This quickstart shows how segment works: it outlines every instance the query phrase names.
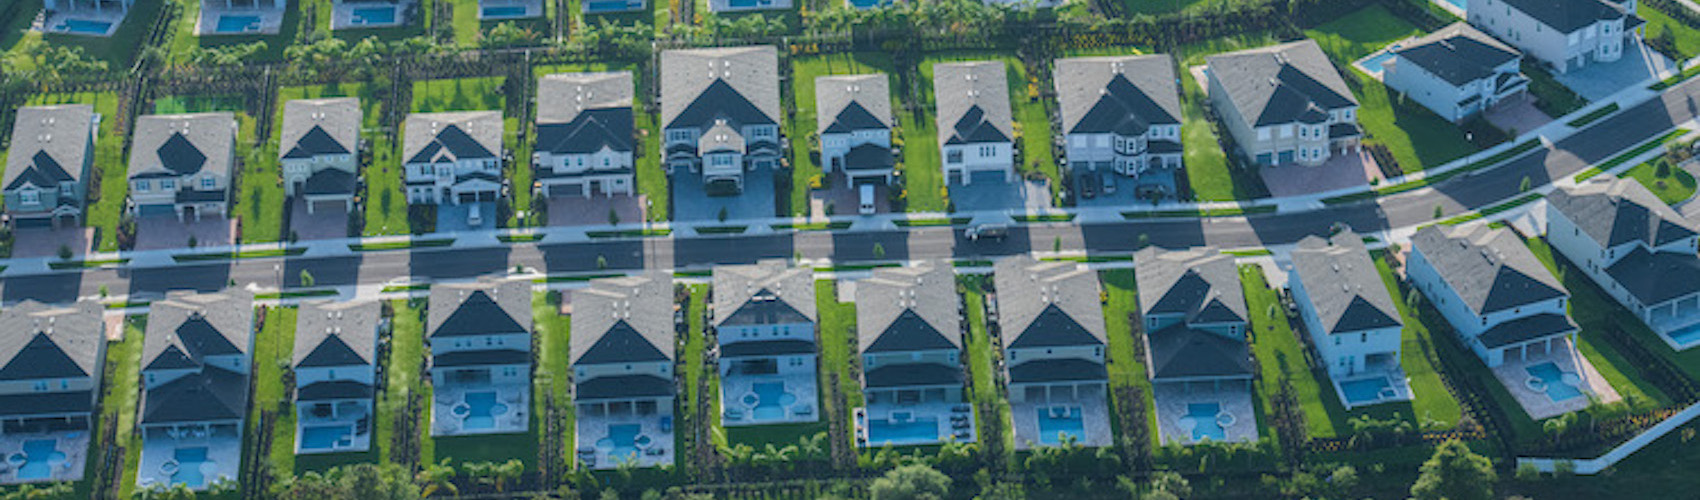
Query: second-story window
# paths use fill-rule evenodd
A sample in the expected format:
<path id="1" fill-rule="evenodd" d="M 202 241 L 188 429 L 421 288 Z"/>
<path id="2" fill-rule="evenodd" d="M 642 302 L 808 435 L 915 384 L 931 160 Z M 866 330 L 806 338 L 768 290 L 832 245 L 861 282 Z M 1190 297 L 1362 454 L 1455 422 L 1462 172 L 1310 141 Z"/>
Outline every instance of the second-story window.
<path id="1" fill-rule="evenodd" d="M 23 204 L 33 205 L 39 203 L 39 192 L 33 189 L 25 190 L 19 192 L 20 199 Z"/>
<path id="2" fill-rule="evenodd" d="M 162 179 L 160 182 L 160 186 L 162 190 L 175 190 L 175 179 Z"/>
<path id="3" fill-rule="evenodd" d="M 214 178 L 210 176 L 202 177 L 201 184 L 202 189 L 211 189 L 216 186 L 216 182 Z"/>

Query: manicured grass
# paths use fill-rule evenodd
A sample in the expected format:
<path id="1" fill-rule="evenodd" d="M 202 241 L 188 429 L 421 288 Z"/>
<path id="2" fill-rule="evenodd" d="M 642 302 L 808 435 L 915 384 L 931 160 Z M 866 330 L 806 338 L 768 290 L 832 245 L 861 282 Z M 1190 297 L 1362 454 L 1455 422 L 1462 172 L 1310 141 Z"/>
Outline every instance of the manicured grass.
<path id="1" fill-rule="evenodd" d="M 345 97 L 359 97 L 362 116 L 360 139 L 371 147 L 374 157 L 372 164 L 359 166 L 365 179 L 366 191 L 361 194 L 361 203 L 364 207 L 365 227 L 364 236 L 409 234 L 405 200 L 402 193 L 400 164 L 375 161 L 380 159 L 386 162 L 394 157 L 391 139 L 379 130 L 383 103 L 377 94 L 379 89 L 357 82 L 308 86 L 288 86 L 279 88 L 273 121 L 274 136 L 267 139 L 265 160 L 276 163 L 276 152 L 280 147 L 283 112 L 286 104 L 291 100 Z"/>
<path id="2" fill-rule="evenodd" d="M 294 43 L 301 24 L 302 0 L 290 0 L 284 13 L 278 33 L 269 35 L 218 35 L 196 36 L 193 30 L 199 18 L 202 1 L 184 1 L 179 3 L 184 6 L 182 14 L 173 24 L 174 33 L 170 42 L 168 60 L 177 64 L 191 64 L 192 52 L 199 47 L 209 49 L 260 42 L 266 43 L 266 48 L 252 56 L 252 61 L 282 61 L 284 50 Z M 328 20 L 330 13 L 329 8 L 323 8 L 322 13 Z"/>
<path id="3" fill-rule="evenodd" d="M 638 193 L 649 202 L 647 218 L 650 222 L 667 221 L 669 212 L 669 190 L 667 173 L 663 166 L 661 154 L 661 136 L 658 116 L 641 94 L 633 101 L 634 130 L 639 136 L 635 150 L 635 178 Z M 640 89 L 644 88 L 643 80 L 648 74 L 635 65 L 593 63 L 541 66 L 534 68 L 533 78 L 556 73 L 596 71 L 631 71 L 634 75 L 634 84 Z M 529 171 L 529 159 L 525 169 Z"/>
<path id="4" fill-rule="evenodd" d="M 235 156 L 242 170 L 236 186 L 232 188 L 235 204 L 230 215 L 242 220 L 241 243 L 262 243 L 279 241 L 282 235 L 284 195 L 274 147 L 255 147 L 256 119 L 248 113 L 239 97 L 226 95 L 165 96 L 155 101 L 155 114 L 231 112 L 238 123 L 238 133 L 235 139 Z"/>
<path id="5" fill-rule="evenodd" d="M 1619 110 L 1620 106 L 1615 102 L 1611 102 L 1604 106 L 1601 106 L 1581 116 L 1574 120 L 1567 122 L 1567 125 L 1571 127 L 1582 127 Z"/>
<path id="6" fill-rule="evenodd" d="M 1674 43 L 1676 49 L 1684 59 L 1692 58 L 1700 54 L 1700 31 L 1682 23 L 1652 5 L 1648 5 L 1647 8 L 1636 9 L 1636 14 L 1645 20 L 1644 35 L 1646 40 L 1655 40 L 1668 36 Z"/>
<path id="7" fill-rule="evenodd" d="M 1034 172 L 1042 174 L 1049 182 L 1052 195 L 1056 196 L 1061 187 L 1061 178 L 1051 152 L 1051 130 L 1045 100 L 1038 99 L 1041 83 L 1029 75 L 1026 66 L 1012 54 L 992 52 L 949 52 L 930 54 L 922 60 L 919 69 L 924 83 L 922 92 L 927 124 L 934 124 L 936 117 L 936 102 L 932 94 L 933 68 L 938 63 L 982 61 L 1002 61 L 1005 65 L 1012 117 L 1017 123 L 1020 147 L 1023 153 L 1023 163 L 1016 166 L 1018 173 L 1025 175 Z M 916 147 L 905 138 L 905 156 Z M 910 196 L 927 194 L 910 186 Z M 936 129 L 930 128 L 928 132 L 936 143 Z M 935 148 L 929 151 L 936 158 L 942 150 Z M 910 211 L 919 211 L 911 199 Z M 940 176 L 942 185 L 942 168 L 935 173 Z"/>
<path id="8" fill-rule="evenodd" d="M 715 367 L 706 365 L 703 358 L 703 351 L 708 348 L 704 330 L 706 302 L 710 287 L 706 284 L 693 284 L 689 287 L 690 297 L 686 314 L 688 325 L 684 347 L 677 355 L 683 360 L 686 388 L 685 398 L 677 403 L 682 415 L 681 421 L 706 426 L 711 430 L 712 446 L 723 447 L 727 445 L 726 436 L 719 424 L 720 404 L 718 393 L 718 377 Z M 702 396 L 709 399 L 709 410 L 707 415 L 696 415 L 697 403 Z M 703 377 L 708 377 L 707 385 L 711 394 L 699 394 Z M 675 432 L 676 440 L 683 443 L 684 432 Z"/>
<path id="9" fill-rule="evenodd" d="M 1616 168 L 1639 156 L 1673 141 L 1690 132 L 1685 129 L 1676 129 L 1660 137 L 1649 140 L 1604 162 L 1595 165 L 1576 174 L 1575 181 L 1581 182 Z"/>
<path id="10" fill-rule="evenodd" d="M 347 245 L 351 250 L 358 252 L 396 250 L 414 248 L 429 248 L 450 246 L 455 240 L 451 238 L 443 239 L 413 239 L 404 241 L 373 243 L 355 243 Z"/>
<path id="11" fill-rule="evenodd" d="M 567 449 L 574 449 L 575 423 L 575 410 L 570 393 L 571 380 L 566 375 L 571 373 L 570 360 L 570 316 L 560 314 L 558 304 L 549 300 L 549 292 L 536 292 L 532 300 L 532 311 L 537 348 L 533 395 L 534 403 L 534 420 L 545 416 L 543 401 L 547 398 L 552 401 L 556 409 L 566 417 L 562 427 L 561 445 Z M 534 426 L 540 426 L 542 422 L 534 422 Z"/>
<path id="12" fill-rule="evenodd" d="M 413 113 L 426 113 L 460 111 L 496 111 L 503 114 L 504 133 L 503 137 L 504 147 L 513 150 L 515 160 L 503 165 L 503 175 L 510 181 L 510 185 L 520 187 L 513 190 L 510 199 L 503 200 L 513 203 L 510 217 L 506 222 L 509 227 L 514 225 L 513 214 L 529 208 L 531 178 L 530 151 L 529 141 L 522 145 L 519 139 L 519 118 L 505 114 L 504 77 L 476 77 L 468 78 L 414 81 L 412 95 L 413 99 L 412 108 Z M 457 3 L 455 17 L 458 38 L 461 20 L 461 3 Z M 455 0 L 459 2 L 471 2 L 475 4 L 477 0 Z"/>
<path id="13" fill-rule="evenodd" d="M 1667 160 L 1661 157 L 1638 165 L 1624 172 L 1623 176 L 1637 180 L 1650 191 L 1667 204 L 1674 204 L 1688 199 L 1693 196 L 1696 190 L 1696 179 L 1683 169 L 1671 166 Z M 1665 175 L 1659 175 L 1660 164 L 1664 165 Z"/>
<path id="14" fill-rule="evenodd" d="M 1521 72 L 1530 79 L 1529 91 L 1536 99 L 1535 107 L 1554 118 L 1565 116 L 1586 106 L 1588 101 L 1558 81 L 1542 66 L 1525 59 L 1521 66 Z"/>
<path id="15" fill-rule="evenodd" d="M 116 445 L 124 447 L 125 453 L 120 459 L 124 462 L 116 480 L 119 485 L 119 498 L 130 498 L 135 487 L 141 452 L 141 436 L 135 430 L 139 399 L 140 367 L 146 315 L 126 317 L 123 325 L 124 336 L 120 341 L 108 342 L 104 370 L 104 387 L 96 429 L 104 428 L 107 422 L 116 422 Z M 89 475 L 93 474 L 98 461 L 97 455 L 90 454 L 85 465 Z M 102 433 L 95 433 L 91 450 L 99 450 Z"/>
<path id="16" fill-rule="evenodd" d="M 1604 336 L 1607 329 L 1632 330 L 1645 327 L 1635 317 L 1623 318 L 1628 312 L 1609 297 L 1602 294 L 1586 275 L 1567 266 L 1560 267 L 1554 257 L 1554 251 L 1545 241 L 1538 238 L 1531 238 L 1525 241 L 1530 250 L 1556 276 L 1563 282 L 1573 296 L 1567 306 L 1569 314 L 1582 330 L 1578 337 L 1578 348 L 1589 362 L 1622 397 L 1638 410 L 1646 410 L 1671 404 L 1670 398 L 1655 386 L 1647 382 L 1640 374 L 1640 369 L 1634 366 L 1618 352 Z M 1667 346 L 1659 350 L 1669 351 Z"/>
<path id="17" fill-rule="evenodd" d="M 935 218 L 913 219 L 904 219 L 894 220 L 893 223 L 900 227 L 929 227 L 940 226 L 961 225 L 966 224 L 972 219 L 967 217 L 957 217 L 955 218 Z"/>
<path id="18" fill-rule="evenodd" d="M 938 143 L 934 108 L 928 104 L 917 105 L 915 112 L 906 112 L 900 107 L 893 110 L 896 116 L 902 142 L 902 158 L 895 171 L 903 181 L 903 195 L 907 212 L 944 212 L 948 205 L 948 192 L 945 185 L 942 170 L 941 150 Z M 930 93 L 930 84 L 923 83 L 924 92 Z M 928 68 L 930 76 L 930 65 L 923 61 L 922 68 Z M 894 87 L 894 93 L 901 92 Z"/>
<path id="19" fill-rule="evenodd" d="M 1401 338 L 1400 365 L 1408 378 L 1414 399 L 1408 404 L 1380 405 L 1352 412 L 1351 416 L 1365 413 L 1382 420 L 1395 416 L 1423 427 L 1446 429 L 1454 427 L 1462 416 L 1462 409 L 1459 403 L 1446 388 L 1437 369 L 1439 364 L 1436 344 L 1446 340 L 1433 338 L 1434 333 L 1407 301 L 1384 253 L 1378 251 L 1373 253 L 1378 271 L 1401 316 L 1404 326 Z M 1443 333 L 1451 330 L 1443 329 Z"/>
<path id="20" fill-rule="evenodd" d="M 819 348 L 821 353 L 820 363 L 821 371 L 822 409 L 821 414 L 827 418 L 844 419 L 847 426 L 851 421 L 851 409 L 864 405 L 859 378 L 853 376 L 852 367 L 858 363 L 858 342 L 856 309 L 854 302 L 838 302 L 836 281 L 823 279 L 816 281 L 816 299 L 820 330 Z M 839 408 L 831 396 L 831 388 L 827 385 L 831 380 L 831 374 L 836 374 L 838 381 L 838 389 L 845 397 L 845 407 Z"/>
<path id="21" fill-rule="evenodd" d="M 1251 199 L 1257 194 L 1245 188 L 1238 178 L 1243 176 L 1254 182 L 1261 182 L 1254 172 L 1240 172 L 1231 168 L 1204 106 L 1206 99 L 1196 79 L 1188 75 L 1182 75 L 1183 100 L 1182 107 L 1183 166 L 1195 201 L 1229 201 Z"/>
<path id="22" fill-rule="evenodd" d="M 379 450 L 380 460 L 384 462 L 403 462 L 418 457 L 399 457 L 392 455 L 391 443 L 396 439 L 395 416 L 408 412 L 407 403 L 409 394 L 420 393 L 424 404 L 422 414 L 415 417 L 418 423 L 428 435 L 430 406 L 429 392 L 422 381 L 420 368 L 425 361 L 424 352 L 424 299 L 408 300 L 390 301 L 394 314 L 392 320 L 393 328 L 389 345 L 390 349 L 385 372 L 387 380 L 379 399 L 373 445 Z"/>
<path id="23" fill-rule="evenodd" d="M 1161 444 L 1148 375 L 1132 332 L 1131 318 L 1138 313 L 1138 296 L 1134 272 L 1130 269 L 1100 270 L 1099 275 L 1106 299 L 1105 306 L 1106 333 L 1108 337 L 1107 368 L 1111 397 L 1112 416 L 1116 414 L 1118 407 L 1131 403 L 1117 399 L 1117 388 L 1132 387 L 1141 391 L 1150 446 Z M 1121 425 L 1112 419 L 1112 429 Z"/>
<path id="24" fill-rule="evenodd" d="M 882 53 L 840 53 L 792 58 L 792 103 L 787 108 L 789 116 L 786 122 L 786 135 L 791 144 L 792 186 L 790 197 L 790 216 L 805 216 L 809 214 L 810 179 L 817 175 L 822 175 L 822 168 L 809 153 L 815 144 L 813 137 L 817 127 L 815 80 L 820 76 L 883 73 L 889 76 L 897 73 L 889 56 Z M 893 89 L 892 108 L 895 113 L 901 113 L 895 92 L 897 85 L 893 81 L 889 87 Z"/>
<path id="25" fill-rule="evenodd" d="M 294 442 L 296 426 L 296 415 L 290 392 L 284 382 L 291 367 L 298 309 L 294 307 L 272 306 L 265 309 L 263 327 L 256 335 L 253 350 L 254 389 L 245 440 L 260 439 L 261 433 L 271 433 L 270 454 L 265 458 L 276 471 L 293 471 L 295 466 Z M 269 428 L 262 428 L 260 416 L 264 409 L 275 409 L 277 413 Z"/>
<path id="26" fill-rule="evenodd" d="M 1146 15 L 1155 16 L 1184 11 L 1199 11 L 1230 6 L 1235 1 L 1231 0 L 1118 0 L 1127 15 Z"/>
<path id="27" fill-rule="evenodd" d="M 303 254 L 307 250 L 304 246 L 295 248 L 257 250 L 236 252 L 178 254 L 172 256 L 173 260 L 179 262 L 192 262 L 275 257 L 294 256 Z"/>
<path id="28" fill-rule="evenodd" d="M 984 306 L 985 302 L 983 284 L 991 279 L 990 275 L 967 275 L 958 277 L 957 282 L 963 289 L 965 300 L 965 311 L 969 324 L 969 331 L 963 342 L 967 355 L 967 365 L 971 374 L 970 399 L 973 404 L 981 440 L 997 439 L 1003 441 L 1003 450 L 1013 450 L 1015 443 L 1013 435 L 1011 411 L 1007 398 L 1000 394 L 996 364 L 998 346 L 993 345 L 987 330 Z M 998 436 L 986 436 L 985 431 L 991 427 L 984 423 L 994 419 L 999 423 L 996 428 L 1003 432 Z M 982 404 L 989 404 L 996 409 L 997 415 L 987 415 L 980 413 Z"/>
<path id="29" fill-rule="evenodd" d="M 1263 409 L 1273 411 L 1275 398 L 1279 395 L 1283 377 L 1290 380 L 1294 395 L 1304 416 L 1308 435 L 1315 437 L 1333 437 L 1345 433 L 1324 407 L 1324 401 L 1333 398 L 1333 387 L 1327 379 L 1319 380 L 1310 370 L 1301 344 L 1290 327 L 1276 292 L 1269 287 L 1261 267 L 1254 265 L 1241 265 L 1239 270 L 1250 317 L 1250 339 L 1253 355 L 1259 362 L 1261 377 L 1257 379 L 1257 396 Z M 1274 429 L 1259 429 L 1262 434 L 1271 437 Z"/>
<path id="30" fill-rule="evenodd" d="M 1125 219 L 1170 218 L 1230 217 L 1248 215 L 1275 213 L 1279 207 L 1275 205 L 1258 205 L 1254 206 L 1181 210 L 1129 211 L 1121 213 Z"/>
<path id="31" fill-rule="evenodd" d="M 1323 203 L 1329 205 L 1352 203 L 1373 198 L 1405 192 L 1440 183 L 1453 177 L 1499 164 L 1520 156 L 1541 146 L 1540 140 L 1530 139 L 1486 158 L 1477 160 L 1464 166 L 1420 179 L 1374 189 L 1368 191 L 1322 199 Z M 1578 181 L 1583 180 L 1592 175 L 1585 172 L 1578 175 Z"/>
<path id="32" fill-rule="evenodd" d="M 127 177 L 127 163 L 124 154 L 127 137 L 117 131 L 118 96 L 112 92 L 82 92 L 61 94 L 39 94 L 29 98 L 27 105 L 90 104 L 101 117 L 98 135 L 95 140 L 93 165 L 100 184 L 98 199 L 94 199 L 85 210 L 85 225 L 96 229 L 100 240 L 91 246 L 100 252 L 117 251 L 117 228 L 123 213 L 128 186 Z"/>
<path id="33" fill-rule="evenodd" d="M 69 46 L 82 48 L 88 55 L 108 63 L 109 69 L 118 70 L 130 67 L 141 47 L 144 38 L 162 12 L 165 1 L 138 1 L 128 12 L 124 20 L 111 37 L 93 37 L 59 34 L 45 34 L 23 30 L 40 10 L 43 2 L 39 0 L 22 0 L 25 4 L 20 7 L 20 15 L 10 23 L 1 27 L 8 29 L 0 35 L 0 50 L 8 50 L 6 57 L 17 70 L 34 69 L 39 62 L 30 60 L 23 54 L 29 45 L 45 43 L 54 46 Z"/>
<path id="34" fill-rule="evenodd" d="M 1324 51 L 1337 59 L 1342 66 L 1370 54 L 1395 41 L 1422 34 L 1421 30 L 1408 22 L 1395 16 L 1381 4 L 1370 4 L 1369 6 L 1352 13 L 1320 25 L 1306 32 Z"/>
<path id="35" fill-rule="evenodd" d="M 1516 208 L 1541 199 L 1545 196 L 1537 192 L 1525 194 L 1511 200 L 1442 220 L 1439 224 L 1446 225 L 1456 225 L 1490 216 Z"/>

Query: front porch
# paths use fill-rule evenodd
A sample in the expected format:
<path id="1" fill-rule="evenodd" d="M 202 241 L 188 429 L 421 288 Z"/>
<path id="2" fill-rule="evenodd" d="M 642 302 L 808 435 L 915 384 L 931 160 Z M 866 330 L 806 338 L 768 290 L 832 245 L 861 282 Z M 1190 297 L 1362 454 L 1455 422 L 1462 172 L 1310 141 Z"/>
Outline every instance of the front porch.
<path id="1" fill-rule="evenodd" d="M 1503 363 L 1491 370 L 1532 419 L 1539 420 L 1583 409 L 1597 402 L 1604 404 L 1621 400 L 1620 396 L 1577 349 L 1571 336 L 1555 336 L 1506 347 Z"/>

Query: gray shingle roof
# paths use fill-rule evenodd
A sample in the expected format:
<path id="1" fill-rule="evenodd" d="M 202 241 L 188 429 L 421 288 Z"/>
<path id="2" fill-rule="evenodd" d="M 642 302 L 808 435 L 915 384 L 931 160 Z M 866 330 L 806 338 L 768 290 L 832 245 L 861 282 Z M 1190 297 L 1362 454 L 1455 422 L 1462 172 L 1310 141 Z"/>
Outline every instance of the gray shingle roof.
<path id="1" fill-rule="evenodd" d="M 949 366 L 933 363 L 906 363 L 880 366 L 864 373 L 864 385 L 869 388 L 956 385 L 962 385 L 965 381 L 964 373 L 960 366 Z"/>
<path id="2" fill-rule="evenodd" d="M 192 368 L 201 367 L 205 356 L 251 353 L 252 332 L 254 315 L 252 294 L 239 289 L 227 289 L 217 293 L 170 292 L 166 299 L 151 303 L 143 345 L 142 370 Z"/>
<path id="3" fill-rule="evenodd" d="M 720 347 L 720 357 L 724 359 L 731 358 L 755 356 L 769 356 L 807 354 L 812 354 L 816 351 L 814 342 L 802 340 L 791 339 L 787 340 L 763 340 L 732 342 Z"/>
<path id="4" fill-rule="evenodd" d="M 297 315 L 293 361 L 294 367 L 369 366 L 375 361 L 376 343 L 376 330 L 379 323 L 380 307 L 376 301 L 368 300 L 338 301 L 319 300 L 303 302 Z"/>
<path id="5" fill-rule="evenodd" d="M 815 81 L 815 96 L 817 133 L 834 133 L 881 128 L 890 129 L 893 124 L 888 74 L 876 74 L 827 76 L 817 77 Z"/>
<path id="6" fill-rule="evenodd" d="M 1309 299 L 1307 306 L 1316 313 L 1326 333 L 1345 333 L 1403 325 L 1394 301 L 1359 235 L 1351 231 L 1342 231 L 1329 239 L 1313 236 L 1302 239 L 1291 255 L 1294 279 L 1302 282 Z"/>
<path id="7" fill-rule="evenodd" d="M 1572 333 L 1579 329 L 1565 314 L 1543 313 L 1520 318 L 1498 324 L 1481 333 L 1478 337 L 1485 347 L 1492 349 L 1506 346 L 1511 344 L 1539 340 Z"/>
<path id="8" fill-rule="evenodd" d="M 576 383 L 573 399 L 580 401 L 610 399 L 622 399 L 672 396 L 675 387 L 672 381 L 651 375 L 626 375 L 599 377 Z"/>
<path id="9" fill-rule="evenodd" d="M 1478 226 L 1469 227 L 1429 226 L 1419 230 L 1412 238 L 1412 249 L 1421 253 L 1445 282 L 1456 291 L 1470 310 L 1479 315 L 1552 299 L 1569 296 L 1564 287 L 1511 231 Z"/>
<path id="10" fill-rule="evenodd" d="M 817 317 L 812 269 L 793 267 L 783 260 L 764 260 L 752 265 L 734 265 L 716 266 L 713 271 L 714 307 L 714 326 L 785 323 L 802 321 L 815 322 Z"/>
<path id="11" fill-rule="evenodd" d="M 1142 314 L 1183 314 L 1187 324 L 1244 323 L 1248 319 L 1245 297 L 1233 259 L 1212 247 L 1202 247 L 1176 251 L 1165 250 L 1155 247 L 1149 247 L 1135 253 L 1136 279 Z"/>
<path id="12" fill-rule="evenodd" d="M 312 401 L 362 399 L 372 398 L 375 389 L 370 385 L 356 381 L 348 380 L 334 380 L 315 383 L 296 389 L 296 399 L 300 401 Z"/>
<path id="13" fill-rule="evenodd" d="M 482 280 L 477 282 L 442 284 L 431 286 L 428 319 L 428 337 L 432 338 L 529 332 L 532 324 L 530 282 L 521 280 Z"/>
<path id="14" fill-rule="evenodd" d="M 0 395 L 0 416 L 57 415 L 87 413 L 94 409 L 94 391 L 75 391 L 40 393 L 28 393 Z"/>
<path id="15" fill-rule="evenodd" d="M 1009 384 L 1072 381 L 1106 380 L 1107 372 L 1104 365 L 1083 359 L 1075 358 L 1066 359 L 1045 359 L 1029 361 L 1014 365 L 1009 368 Z"/>
<path id="16" fill-rule="evenodd" d="M 573 291 L 571 297 L 574 313 L 571 318 L 571 364 L 600 364 L 674 360 L 675 334 L 673 322 L 673 292 L 672 275 L 661 272 L 650 272 L 643 275 L 592 280 L 587 288 Z"/>
<path id="17" fill-rule="evenodd" d="M 1073 58 L 1057 60 L 1055 78 L 1063 130 L 1067 133 L 1102 133 L 1115 132 L 1125 135 L 1142 135 L 1150 125 L 1172 125 L 1180 123 L 1181 107 L 1173 59 L 1165 54 L 1151 55 Z"/>
<path id="18" fill-rule="evenodd" d="M 1638 241 L 1651 246 L 1657 246 L 1692 236 L 1700 232 L 1700 226 L 1673 210 L 1634 179 L 1617 179 L 1605 174 L 1575 187 L 1561 188 L 1548 195 L 1547 200 L 1549 208 L 1560 212 L 1604 249 Z"/>
<path id="19" fill-rule="evenodd" d="M 70 105 L 18 108 L 4 174 L 4 187 L 9 190 L 21 186 L 21 182 L 28 181 L 42 188 L 51 188 L 63 181 L 74 181 L 81 178 L 88 149 L 93 138 L 94 112 L 91 105 L 76 104 Z"/>
<path id="20" fill-rule="evenodd" d="M 214 113 L 171 115 L 150 115 L 139 117 L 135 125 L 127 174 L 128 178 L 140 178 L 166 176 L 175 177 L 203 173 L 210 173 L 230 177 L 237 124 L 233 113 Z"/>
<path id="21" fill-rule="evenodd" d="M 333 98 L 291 100 L 284 105 L 279 156 L 284 159 L 307 158 L 322 155 L 349 154 L 356 150 L 362 118 L 358 98 Z"/>
<path id="22" fill-rule="evenodd" d="M 582 154 L 598 151 L 604 148 L 620 152 L 632 152 L 633 123 L 632 112 L 633 79 L 630 72 L 603 72 L 599 73 L 568 73 L 545 75 L 539 83 L 536 151 L 560 154 Z"/>
<path id="23" fill-rule="evenodd" d="M 238 374 L 218 367 L 209 367 L 198 372 L 188 374 L 157 387 L 147 390 L 141 404 L 141 423 L 145 425 L 190 422 L 241 420 L 245 415 L 247 408 L 248 383 L 246 374 Z"/>
<path id="24" fill-rule="evenodd" d="M 1652 252 L 1645 248 L 1637 246 L 1606 269 L 1607 273 L 1641 303 L 1650 306 L 1700 293 L 1700 259 L 1691 248 L 1681 252 Z"/>
<path id="25" fill-rule="evenodd" d="M 1002 342 L 1005 349 L 1016 348 L 1068 346 L 1102 346 L 1107 342 L 1098 281 L 1094 272 L 1074 262 L 1039 262 L 1025 254 L 999 260 L 993 265 Z"/>
<path id="26" fill-rule="evenodd" d="M 83 300 L 68 306 L 54 306 L 28 300 L 0 311 L 0 380 L 17 381 L 56 378 L 86 378 L 96 376 L 103 368 L 100 352 L 104 342 L 103 307 L 97 302 Z"/>
<path id="27" fill-rule="evenodd" d="M 1221 334 L 1190 328 L 1181 322 L 1156 331 L 1146 333 L 1147 355 L 1150 362 L 1152 380 L 1242 378 L 1251 378 L 1253 373 L 1248 344 L 1242 339 L 1234 339 Z"/>
<path id="28" fill-rule="evenodd" d="M 1236 107 L 1249 126 L 1255 127 L 1296 122 L 1306 115 L 1313 115 L 1331 110 L 1357 106 L 1357 101 L 1336 69 L 1314 41 L 1306 40 L 1217 55 L 1207 58 L 1208 70 L 1222 85 L 1230 102 Z"/>
<path id="29" fill-rule="evenodd" d="M 1494 75 L 1497 67 L 1520 57 L 1520 52 L 1469 25 L 1465 22 L 1458 22 L 1405 44 L 1395 52 L 1400 63 L 1408 62 L 1418 66 L 1456 86 L 1461 85 Z"/>
<path id="30" fill-rule="evenodd" d="M 717 119 L 729 120 L 739 125 L 762 124 L 778 124 L 781 117 L 777 51 L 772 45 L 663 51 L 661 58 L 661 122 L 666 129 L 686 127 L 705 128 Z"/>
<path id="31" fill-rule="evenodd" d="M 995 142 L 1008 142 L 1014 137 L 1012 112 L 1005 64 L 1000 61 L 979 61 L 973 62 L 939 63 L 933 67 L 934 98 L 937 109 L 938 140 L 940 145 Z"/>
<path id="32" fill-rule="evenodd" d="M 1562 33 L 1570 33 L 1599 21 L 1621 18 L 1628 14 L 1624 7 L 1614 2 L 1599 0 L 1502 0 L 1508 5 Z"/>
<path id="33" fill-rule="evenodd" d="M 479 159 L 494 158 L 502 152 L 503 118 L 500 111 L 473 111 L 469 112 L 423 113 L 409 114 L 404 125 L 404 144 L 402 157 L 407 159 L 405 163 L 426 163 L 451 162 L 463 159 Z"/>
<path id="34" fill-rule="evenodd" d="M 311 174 L 305 182 L 301 193 L 307 195 L 353 195 L 357 184 L 356 177 L 352 173 L 336 168 L 327 168 Z"/>
<path id="35" fill-rule="evenodd" d="M 947 262 L 923 261 L 908 267 L 875 269 L 870 278 L 856 282 L 857 321 L 859 346 L 862 353 L 961 348 L 959 302 L 956 298 L 953 267 Z"/>

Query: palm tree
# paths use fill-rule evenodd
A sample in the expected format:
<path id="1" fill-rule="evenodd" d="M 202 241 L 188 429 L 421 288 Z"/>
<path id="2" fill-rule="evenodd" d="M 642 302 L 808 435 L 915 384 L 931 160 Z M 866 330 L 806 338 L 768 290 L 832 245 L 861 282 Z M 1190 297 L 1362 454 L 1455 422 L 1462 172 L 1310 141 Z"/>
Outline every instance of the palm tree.
<path id="1" fill-rule="evenodd" d="M 421 496 L 428 497 L 439 491 L 446 491 L 452 496 L 459 496 L 458 488 L 453 481 L 456 475 L 456 470 L 450 465 L 450 459 L 445 458 L 438 464 L 428 466 L 417 475 L 416 480 L 425 485 Z"/>
<path id="2" fill-rule="evenodd" d="M 524 463 L 517 459 L 512 459 L 494 467 L 492 471 L 496 481 L 496 491 L 503 492 L 507 483 L 518 480 L 525 471 Z"/>

